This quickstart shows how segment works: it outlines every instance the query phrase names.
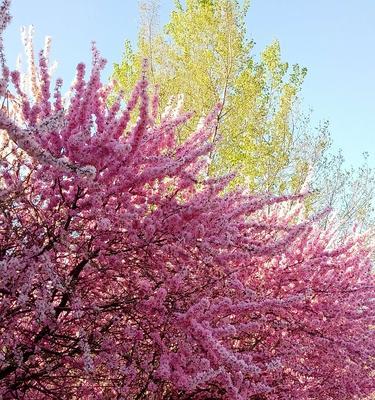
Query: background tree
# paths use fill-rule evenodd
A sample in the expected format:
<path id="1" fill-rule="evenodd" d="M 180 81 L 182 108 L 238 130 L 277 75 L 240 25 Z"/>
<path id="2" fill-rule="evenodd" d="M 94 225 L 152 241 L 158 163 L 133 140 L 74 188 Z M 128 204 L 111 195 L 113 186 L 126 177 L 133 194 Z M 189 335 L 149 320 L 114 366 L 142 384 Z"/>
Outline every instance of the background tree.
<path id="1" fill-rule="evenodd" d="M 329 121 L 322 122 L 311 134 L 311 125 L 309 115 L 302 115 L 293 118 L 293 124 L 299 125 L 295 128 L 299 133 L 296 148 L 298 149 L 299 155 L 309 161 L 309 171 L 305 183 L 305 189 L 309 189 L 312 193 L 305 199 L 305 205 L 308 213 L 327 208 L 332 209 L 340 223 L 338 227 L 341 237 L 349 233 L 355 224 L 360 231 L 365 231 L 374 227 L 375 188 L 375 171 L 370 165 L 368 153 L 363 155 L 362 163 L 358 167 L 354 167 L 347 164 L 340 150 L 335 152 L 329 132 Z M 311 135 L 316 135 L 318 144 L 320 142 L 322 146 L 316 148 L 314 153 L 304 144 L 309 142 Z M 325 226 L 328 220 L 324 217 L 321 222 Z"/>
<path id="2" fill-rule="evenodd" d="M 100 74 L 104 61 L 94 47 L 92 73 L 85 81 L 85 66 L 79 63 L 69 102 L 62 104 L 59 81 L 52 95 L 46 55 L 41 51 L 36 74 L 40 79 L 40 90 L 31 98 L 21 89 L 22 76 L 3 67 L 1 96 L 7 96 L 9 75 L 13 83 L 13 97 L 20 105 L 22 124 L 5 110 L 0 110 L 0 128 L 5 139 L 1 150 L 0 213 L 0 396 L 5 399 L 109 399 L 291 399 L 350 399 L 374 392 L 374 315 L 373 300 L 374 282 L 369 255 L 372 250 L 364 235 L 349 235 L 339 248 L 334 246 L 334 220 L 322 231 L 314 220 L 296 222 L 303 210 L 300 196 L 279 197 L 251 196 L 239 191 L 223 192 L 229 178 L 206 178 L 207 157 L 213 149 L 209 139 L 214 135 L 219 108 L 209 114 L 192 135 L 181 144 L 176 140 L 180 127 L 190 119 L 188 115 L 166 112 L 159 122 L 155 122 L 157 99 L 149 100 L 145 75 L 139 81 L 125 105 L 120 97 L 108 108 L 109 88 L 100 83 Z M 8 2 L 3 2 L 0 14 L 0 30 L 9 19 Z M 138 119 L 132 124 L 131 115 L 138 103 Z"/>
<path id="3" fill-rule="evenodd" d="M 306 176 L 306 161 L 301 159 L 293 159 L 294 138 L 288 122 L 307 70 L 297 65 L 290 66 L 281 60 L 279 43 L 275 41 L 262 52 L 258 61 L 252 53 L 253 43 L 247 39 L 244 19 L 248 8 L 248 1 L 241 8 L 237 1 L 231 0 L 209 1 L 187 0 L 184 7 L 178 0 L 163 33 L 155 25 L 157 7 L 155 2 L 143 3 L 142 23 L 136 52 L 127 41 L 122 62 L 115 66 L 113 76 L 117 83 L 117 89 L 128 93 L 139 75 L 142 57 L 147 57 L 150 61 L 149 67 L 151 82 L 160 82 L 160 102 L 164 107 L 171 98 L 183 94 L 185 108 L 196 111 L 195 117 L 180 133 L 182 138 L 186 137 L 199 119 L 217 104 L 221 104 L 214 141 L 221 139 L 214 153 L 210 155 L 213 162 L 210 167 L 210 173 L 223 173 L 234 169 L 239 172 L 235 182 L 245 182 L 251 190 L 279 192 L 298 189 Z"/>

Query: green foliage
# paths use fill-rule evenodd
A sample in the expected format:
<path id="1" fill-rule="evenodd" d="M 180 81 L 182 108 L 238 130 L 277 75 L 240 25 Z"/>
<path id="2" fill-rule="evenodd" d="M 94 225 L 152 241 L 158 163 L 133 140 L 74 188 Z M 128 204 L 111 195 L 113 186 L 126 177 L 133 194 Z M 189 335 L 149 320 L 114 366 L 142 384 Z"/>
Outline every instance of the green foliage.
<path id="1" fill-rule="evenodd" d="M 253 53 L 254 43 L 246 38 L 245 19 L 249 4 L 245 2 L 242 6 L 235 0 L 186 0 L 183 5 L 180 1 L 175 1 L 176 6 L 162 32 L 156 30 L 154 16 L 155 4 L 149 3 L 145 8 L 148 14 L 143 20 L 136 51 L 126 41 L 122 61 L 114 67 L 113 77 L 117 82 L 117 89 L 128 93 L 140 75 L 141 65 L 143 57 L 149 58 L 150 77 L 152 82 L 161 82 L 160 92 L 161 110 L 167 105 L 171 97 L 183 94 L 185 110 L 195 110 L 195 116 L 181 134 L 182 139 L 188 136 L 201 117 L 211 111 L 218 102 L 223 106 L 218 116 L 216 133 L 213 140 L 218 141 L 217 150 L 211 155 L 212 161 L 209 174 L 222 174 L 233 170 L 238 173 L 234 184 L 245 184 L 250 190 L 280 192 L 298 190 L 306 175 L 307 161 L 295 157 L 293 134 L 290 121 L 307 70 L 297 65 L 290 66 L 281 59 L 280 44 L 276 41 L 265 48 L 257 58 Z"/>

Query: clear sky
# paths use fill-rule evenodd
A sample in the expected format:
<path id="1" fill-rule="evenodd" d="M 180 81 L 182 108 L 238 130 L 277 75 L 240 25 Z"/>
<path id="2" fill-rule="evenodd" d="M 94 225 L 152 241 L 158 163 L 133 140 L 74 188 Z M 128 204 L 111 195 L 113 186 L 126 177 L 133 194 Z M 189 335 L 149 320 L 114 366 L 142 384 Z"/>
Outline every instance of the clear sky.
<path id="1" fill-rule="evenodd" d="M 253 0 L 247 19 L 248 36 L 256 41 L 255 51 L 258 52 L 274 39 L 279 39 L 284 59 L 290 63 L 298 63 L 308 68 L 308 74 L 303 89 L 304 107 L 314 109 L 314 121 L 329 119 L 331 131 L 336 149 L 341 147 L 348 163 L 358 165 L 361 160 L 361 154 L 366 151 L 370 153 L 370 165 L 375 165 L 375 0 Z M 6 34 L 5 41 L 7 57 L 11 66 L 22 49 L 19 31 L 21 26 L 33 24 L 36 30 L 36 49 L 43 46 L 44 36 L 49 35 L 53 38 L 52 59 L 58 61 L 57 75 L 70 82 L 74 76 L 75 65 L 81 61 L 90 62 L 90 41 L 95 40 L 102 53 L 108 60 L 107 76 L 111 70 L 113 63 L 120 60 L 125 38 L 135 43 L 139 19 L 138 0 L 12 0 L 12 22 Z M 173 0 L 160 0 L 161 6 L 160 14 L 161 25 L 168 20 L 168 16 L 173 7 Z"/>

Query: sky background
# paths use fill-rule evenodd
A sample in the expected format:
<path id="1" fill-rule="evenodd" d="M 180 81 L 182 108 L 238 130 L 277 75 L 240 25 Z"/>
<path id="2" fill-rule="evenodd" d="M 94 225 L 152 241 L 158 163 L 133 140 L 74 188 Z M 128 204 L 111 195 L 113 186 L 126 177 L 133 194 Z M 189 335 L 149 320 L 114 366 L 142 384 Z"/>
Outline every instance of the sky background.
<path id="1" fill-rule="evenodd" d="M 375 0 L 253 0 L 246 21 L 248 36 L 256 42 L 254 50 L 257 55 L 264 47 L 275 39 L 280 40 L 283 59 L 291 64 L 297 63 L 309 69 L 302 91 L 303 105 L 306 110 L 313 108 L 313 124 L 328 118 L 335 149 L 341 148 L 348 164 L 360 165 L 363 151 L 370 153 L 369 164 L 375 166 Z M 129 39 L 135 44 L 139 23 L 138 0 L 13 0 L 11 10 L 13 20 L 5 35 L 5 48 L 9 63 L 12 67 L 17 57 L 23 51 L 20 36 L 20 26 L 34 25 L 36 32 L 35 42 L 37 50 L 42 47 L 46 35 L 52 36 L 52 59 L 58 62 L 57 76 L 69 82 L 74 78 L 75 67 L 78 62 L 90 62 L 90 44 L 93 39 L 108 62 L 104 77 L 110 74 L 113 63 L 120 61 L 125 39 Z M 173 0 L 160 0 L 160 26 L 164 24 L 173 8 Z"/>

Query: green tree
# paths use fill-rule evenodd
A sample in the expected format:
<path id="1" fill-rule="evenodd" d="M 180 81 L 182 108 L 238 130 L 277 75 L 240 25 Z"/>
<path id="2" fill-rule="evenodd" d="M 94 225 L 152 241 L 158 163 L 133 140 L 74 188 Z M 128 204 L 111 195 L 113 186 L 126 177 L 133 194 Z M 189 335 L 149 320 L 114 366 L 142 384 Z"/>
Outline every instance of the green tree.
<path id="1" fill-rule="evenodd" d="M 239 2 L 232 0 L 186 0 L 185 5 L 177 0 L 169 21 L 161 32 L 157 26 L 157 4 L 153 2 L 142 3 L 142 20 L 137 49 L 133 50 L 129 42 L 125 42 L 125 50 L 121 62 L 114 67 L 113 77 L 117 83 L 116 88 L 127 94 L 140 75 L 142 60 L 145 56 L 149 61 L 149 74 L 152 82 L 162 82 L 160 89 L 161 110 L 167 105 L 171 98 L 184 94 L 184 109 L 196 111 L 188 126 L 180 134 L 182 139 L 187 137 L 202 115 L 206 115 L 217 103 L 221 104 L 214 141 L 220 140 L 217 150 L 211 157 L 210 174 L 221 174 L 234 170 L 238 173 L 234 184 L 243 183 L 252 191 L 286 192 L 297 191 L 307 175 L 308 164 L 305 159 L 299 158 L 294 148 L 295 143 L 290 120 L 307 70 L 297 65 L 290 66 L 281 59 L 280 45 L 276 40 L 263 50 L 258 58 L 253 53 L 253 41 L 246 38 L 245 18 L 249 5 L 247 1 L 241 6 Z"/>

